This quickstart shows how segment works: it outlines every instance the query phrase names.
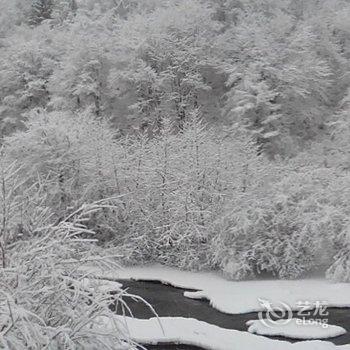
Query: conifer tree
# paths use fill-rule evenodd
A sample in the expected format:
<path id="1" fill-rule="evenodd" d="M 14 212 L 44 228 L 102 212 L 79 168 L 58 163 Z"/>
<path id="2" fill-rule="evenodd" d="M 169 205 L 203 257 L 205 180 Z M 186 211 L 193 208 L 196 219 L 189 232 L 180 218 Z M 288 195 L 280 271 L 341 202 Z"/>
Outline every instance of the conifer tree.
<path id="1" fill-rule="evenodd" d="M 31 9 L 30 20 L 30 24 L 34 25 L 38 25 L 39 24 L 43 21 L 51 18 L 51 16 L 53 8 L 53 1 L 51 0 L 33 0 Z"/>

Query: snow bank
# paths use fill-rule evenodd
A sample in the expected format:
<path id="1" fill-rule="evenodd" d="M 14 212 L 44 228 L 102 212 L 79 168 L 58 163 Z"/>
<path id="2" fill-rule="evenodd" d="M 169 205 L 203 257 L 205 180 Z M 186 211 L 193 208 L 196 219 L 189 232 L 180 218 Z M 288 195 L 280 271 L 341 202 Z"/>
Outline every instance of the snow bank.
<path id="1" fill-rule="evenodd" d="M 286 323 L 286 320 L 276 320 L 272 324 L 270 320 L 252 320 L 247 322 L 248 332 L 266 336 L 279 336 L 297 339 L 324 339 L 336 337 L 345 334 L 347 331 L 342 327 L 314 322 L 312 323 L 301 323 L 302 320 L 293 318 Z"/>
<path id="2" fill-rule="evenodd" d="M 102 292 L 114 291 L 118 291 L 122 289 L 122 284 L 118 282 L 102 279 L 96 279 L 84 277 L 81 282 L 82 286 L 82 287 L 88 290 L 90 289 L 92 290 L 97 289 Z"/>
<path id="3" fill-rule="evenodd" d="M 129 334 L 132 340 L 145 345 L 152 345 L 168 343 L 177 344 L 183 344 L 195 346 L 210 350 L 240 350 L 244 349 L 265 350 L 350 350 L 350 345 L 342 346 L 336 346 L 330 342 L 320 341 L 305 341 L 292 344 L 286 341 L 273 340 L 245 332 L 233 330 L 225 329 L 194 319 L 184 318 L 154 318 L 147 320 L 143 320 L 126 317 L 119 317 L 118 324 L 123 326 L 125 334 Z"/>
<path id="4" fill-rule="evenodd" d="M 226 280 L 217 273 L 188 272 L 162 266 L 161 265 L 152 266 L 124 268 L 113 274 L 114 278 L 140 280 L 153 281 L 157 281 L 177 287 L 188 289 L 193 289 L 198 291 L 188 291 L 183 294 L 187 297 L 198 299 L 206 299 L 210 302 L 211 306 L 224 313 L 235 314 L 264 311 L 264 307 L 259 303 L 258 299 L 264 299 L 276 304 L 283 302 L 290 306 L 294 310 L 298 310 L 298 303 L 307 301 L 311 304 L 318 302 L 324 302 L 329 307 L 350 307 L 350 283 L 331 283 L 324 279 L 308 279 L 292 281 L 280 280 L 250 281 L 235 282 Z"/>
<path id="5" fill-rule="evenodd" d="M 117 271 L 117 276 L 121 279 L 127 279 L 147 281 L 158 281 L 164 284 L 180 288 L 200 290 L 211 284 L 221 283 L 225 280 L 218 274 L 214 272 L 191 272 L 163 266 L 164 265 L 149 265 L 151 266 L 129 267 L 124 267 Z"/>

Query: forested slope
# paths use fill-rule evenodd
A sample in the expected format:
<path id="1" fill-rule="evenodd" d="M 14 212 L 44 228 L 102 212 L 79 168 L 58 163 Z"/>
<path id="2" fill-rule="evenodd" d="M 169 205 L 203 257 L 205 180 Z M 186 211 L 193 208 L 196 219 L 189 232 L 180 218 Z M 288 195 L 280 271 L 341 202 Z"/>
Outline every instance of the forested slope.
<path id="1" fill-rule="evenodd" d="M 349 145 L 350 129 L 350 3 L 346 0 L 305 1 L 301 0 L 174 0 L 109 0 L 0 0 L 0 110 L 2 198 L 0 216 L 11 239 L 2 234 L 3 249 L 14 242 L 30 240 L 43 222 L 43 212 L 50 211 L 47 222 L 59 224 L 82 206 L 98 202 L 101 211 L 91 211 L 84 221 L 84 237 L 96 239 L 100 247 L 116 250 L 124 263 L 159 262 L 188 269 L 219 269 L 233 279 L 253 278 L 262 273 L 283 278 L 297 278 L 320 270 L 332 279 L 350 281 L 349 219 L 350 205 Z M 19 183 L 7 193 L 14 171 Z M 14 197 L 16 209 L 9 209 Z"/>

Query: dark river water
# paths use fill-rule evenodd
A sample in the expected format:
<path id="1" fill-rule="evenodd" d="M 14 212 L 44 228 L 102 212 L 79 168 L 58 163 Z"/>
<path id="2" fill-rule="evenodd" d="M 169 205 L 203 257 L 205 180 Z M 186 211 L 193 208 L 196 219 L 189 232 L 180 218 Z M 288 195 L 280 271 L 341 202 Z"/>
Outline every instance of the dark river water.
<path id="1" fill-rule="evenodd" d="M 257 313 L 238 314 L 233 315 L 222 313 L 211 307 L 207 301 L 190 299 L 183 296 L 184 290 L 156 282 L 149 282 L 121 280 L 123 287 L 130 293 L 141 297 L 153 306 L 159 317 L 184 317 L 193 318 L 228 329 L 233 329 L 243 331 L 247 331 L 246 321 L 259 318 Z M 327 316 L 329 324 L 341 326 L 349 331 L 344 335 L 326 340 L 338 345 L 350 344 L 350 310 L 345 308 L 328 308 L 329 316 Z M 145 304 L 126 297 L 125 300 L 132 311 L 134 317 L 142 319 L 147 319 L 155 316 Z M 163 345 L 152 346 L 146 345 L 147 349 L 158 350 L 199 350 L 196 347 L 184 345 L 169 345 Z M 287 340 L 291 342 L 296 342 L 296 340 L 279 337 L 272 337 L 275 339 Z"/>

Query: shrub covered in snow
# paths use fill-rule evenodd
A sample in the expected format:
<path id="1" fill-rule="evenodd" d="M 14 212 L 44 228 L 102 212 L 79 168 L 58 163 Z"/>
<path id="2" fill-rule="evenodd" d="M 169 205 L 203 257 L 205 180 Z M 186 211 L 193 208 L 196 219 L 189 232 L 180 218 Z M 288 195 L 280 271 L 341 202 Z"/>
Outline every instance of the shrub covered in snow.
<path id="1" fill-rule="evenodd" d="M 113 263 L 103 256 L 91 240 L 82 238 L 87 234 L 94 234 L 83 225 L 88 218 L 102 208 L 94 204 L 84 206 L 65 218 L 55 222 L 51 210 L 45 205 L 45 193 L 39 184 L 33 184 L 27 188 L 18 179 L 19 170 L 14 164 L 6 167 L 1 163 L 0 170 L 1 195 L 0 274 L 0 318 L 1 322 L 0 339 L 0 347 L 7 349 L 97 349 L 124 349 L 132 346 L 126 342 L 129 337 L 121 331 L 122 327 L 113 322 L 114 314 L 109 307 L 111 303 L 122 303 L 123 290 L 117 290 L 114 296 L 110 294 L 108 288 L 101 288 L 101 283 L 88 274 L 81 271 L 81 266 L 91 263 L 112 267 Z M 106 321 L 112 326 L 108 328 L 102 327 Z"/>

